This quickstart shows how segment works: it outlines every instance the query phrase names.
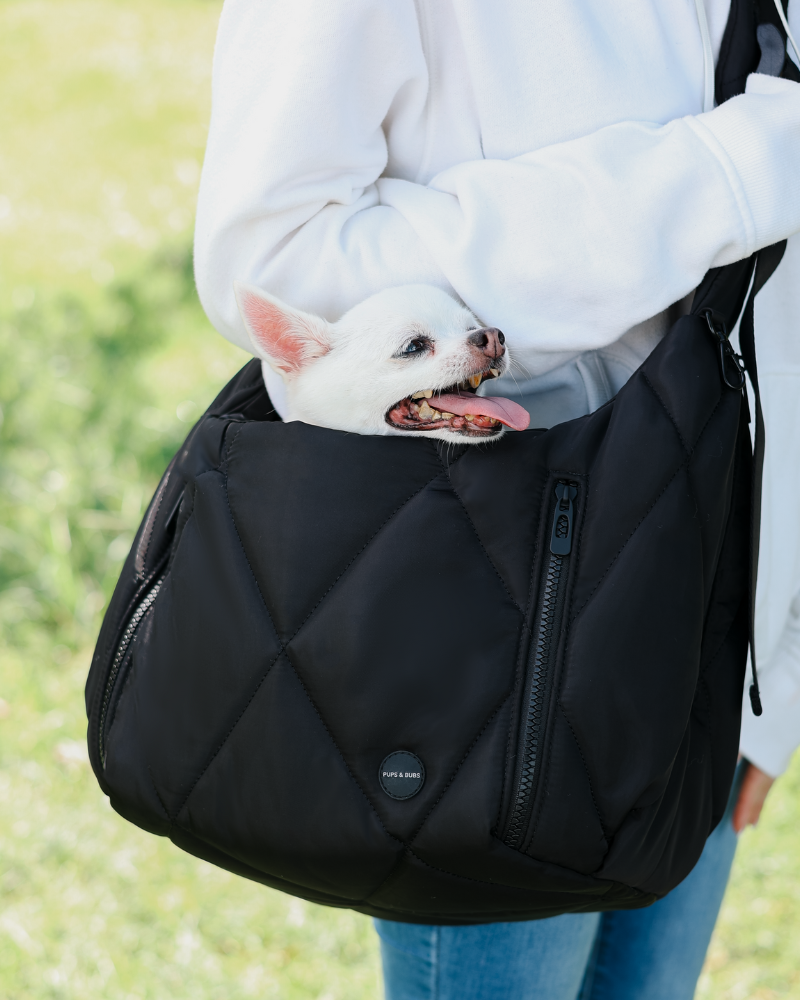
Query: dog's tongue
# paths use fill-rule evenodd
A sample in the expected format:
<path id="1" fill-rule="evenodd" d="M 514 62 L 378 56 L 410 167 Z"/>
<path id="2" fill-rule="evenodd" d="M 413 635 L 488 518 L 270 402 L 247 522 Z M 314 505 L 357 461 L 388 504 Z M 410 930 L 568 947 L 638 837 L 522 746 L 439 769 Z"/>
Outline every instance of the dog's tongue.
<path id="1" fill-rule="evenodd" d="M 446 393 L 441 395 L 434 395 L 429 402 L 438 410 L 462 416 L 469 414 L 486 416 L 494 418 L 512 429 L 519 431 L 525 430 L 529 426 L 530 416 L 527 410 L 517 403 L 503 397 L 481 397 L 469 394 Z"/>

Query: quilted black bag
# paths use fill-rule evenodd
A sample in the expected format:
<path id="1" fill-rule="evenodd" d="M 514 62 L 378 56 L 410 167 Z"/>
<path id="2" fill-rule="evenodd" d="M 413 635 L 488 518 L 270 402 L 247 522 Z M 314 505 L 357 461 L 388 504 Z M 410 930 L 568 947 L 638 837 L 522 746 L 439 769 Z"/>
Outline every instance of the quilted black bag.
<path id="1" fill-rule="evenodd" d="M 116 810 L 134 823 L 217 865 L 306 899 L 393 919 L 432 924 L 525 920 L 566 912 L 642 907 L 668 892 L 690 871 L 725 807 L 737 756 L 742 691 L 754 592 L 763 429 L 757 404 L 755 462 L 751 453 L 744 374 L 726 336 L 742 313 L 740 340 L 758 405 L 752 297 L 780 260 L 781 246 L 708 274 L 696 295 L 691 315 L 682 318 L 614 399 L 590 415 L 543 430 L 510 433 L 490 446 L 448 446 L 419 438 L 363 437 L 277 419 L 254 360 L 225 387 L 172 460 L 147 511 L 105 616 L 87 686 L 90 755 L 98 781 Z M 717 92 L 740 89 L 757 51 L 729 41 Z M 752 7 L 734 4 L 731 25 Z"/>

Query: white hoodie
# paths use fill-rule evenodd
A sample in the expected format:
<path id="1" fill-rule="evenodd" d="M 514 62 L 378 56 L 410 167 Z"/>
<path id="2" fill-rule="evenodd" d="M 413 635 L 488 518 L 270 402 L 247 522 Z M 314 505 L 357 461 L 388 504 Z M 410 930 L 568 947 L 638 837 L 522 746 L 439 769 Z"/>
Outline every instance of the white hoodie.
<path id="1" fill-rule="evenodd" d="M 704 114 L 704 51 L 695 0 L 553 0 L 545 4 L 516 0 L 225 0 L 215 54 L 212 119 L 199 199 L 195 252 L 197 287 L 208 316 L 223 335 L 249 350 L 233 296 L 235 278 L 257 284 L 293 305 L 336 319 L 353 305 L 384 287 L 413 282 L 432 283 L 457 294 L 484 321 L 500 327 L 529 378 L 504 393 L 521 392 L 539 427 L 588 412 L 614 394 L 659 340 L 675 310 L 708 271 L 800 231 L 800 85 L 753 74 L 744 95 Z M 765 715 L 755 720 L 746 709 L 741 746 L 748 758 L 773 776 L 782 771 L 800 738 L 800 595 L 800 535 L 800 237 L 794 237 L 782 265 L 757 300 L 756 331 L 768 437 L 756 638 Z M 712 50 L 718 52 L 731 0 L 705 0 Z M 267 382 L 278 411 L 284 398 L 278 377 Z"/>

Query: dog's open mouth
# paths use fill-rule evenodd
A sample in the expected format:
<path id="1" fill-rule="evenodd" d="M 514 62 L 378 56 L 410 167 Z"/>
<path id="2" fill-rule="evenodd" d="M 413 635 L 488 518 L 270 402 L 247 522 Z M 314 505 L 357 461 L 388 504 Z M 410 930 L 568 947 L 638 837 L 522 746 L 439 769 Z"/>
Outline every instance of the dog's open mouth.
<path id="1" fill-rule="evenodd" d="M 386 422 L 399 429 L 422 431 L 428 431 L 449 429 L 466 436 L 489 437 L 499 434 L 503 425 L 515 430 L 524 430 L 528 427 L 530 418 L 526 409 L 511 400 L 503 397 L 477 396 L 476 391 L 483 380 L 499 377 L 501 373 L 499 369 L 491 368 L 442 391 L 422 390 L 396 403 L 386 414 Z"/>

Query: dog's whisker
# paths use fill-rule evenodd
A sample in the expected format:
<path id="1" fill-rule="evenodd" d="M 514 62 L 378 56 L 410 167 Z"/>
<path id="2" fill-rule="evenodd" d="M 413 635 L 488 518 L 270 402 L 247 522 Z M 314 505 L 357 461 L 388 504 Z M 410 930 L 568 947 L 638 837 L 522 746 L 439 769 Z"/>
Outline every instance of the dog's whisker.
<path id="1" fill-rule="evenodd" d="M 527 378 L 525 379 L 530 379 L 531 377 L 530 371 L 521 362 L 516 359 L 511 359 L 509 367 L 509 371 L 515 367 Z"/>
<path id="2" fill-rule="evenodd" d="M 508 373 L 510 378 L 514 381 L 515 386 L 522 396 L 520 389 L 519 383 L 513 371 L 510 367 Z"/>

